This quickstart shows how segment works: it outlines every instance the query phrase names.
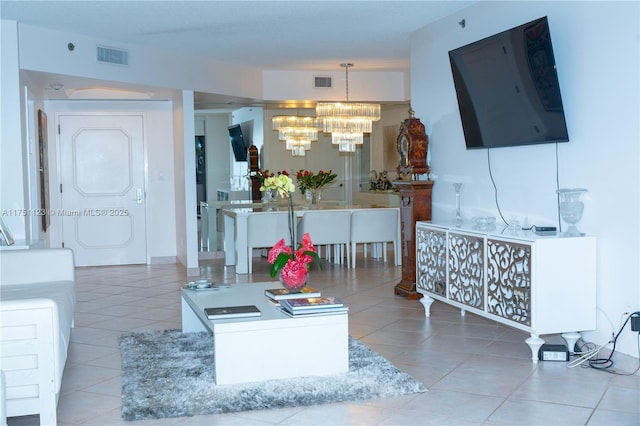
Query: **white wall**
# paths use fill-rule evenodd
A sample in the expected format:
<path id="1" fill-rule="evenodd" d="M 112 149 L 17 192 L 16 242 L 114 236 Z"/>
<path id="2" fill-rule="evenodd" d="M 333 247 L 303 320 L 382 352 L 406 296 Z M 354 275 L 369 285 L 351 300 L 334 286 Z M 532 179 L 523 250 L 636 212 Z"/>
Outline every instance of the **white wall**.
<path id="1" fill-rule="evenodd" d="M 448 57 L 450 50 L 543 16 L 548 16 L 569 134 L 570 142 L 558 144 L 559 187 L 583 187 L 588 189 L 581 229 L 597 237 L 597 331 L 585 333 L 586 338 L 598 344 L 605 344 L 622 324 L 623 313 L 640 310 L 640 247 L 639 106 L 639 2 L 517 2 L 482 2 L 414 33 L 412 37 L 411 97 L 416 116 L 421 118 L 430 136 L 431 165 L 435 180 L 433 199 L 435 220 L 448 220 L 454 215 L 454 193 L 451 182 L 463 182 L 462 211 L 468 220 L 475 215 L 494 215 L 500 220 L 488 171 L 486 150 L 466 150 Z M 555 145 L 490 149 L 491 165 L 497 187 L 500 206 L 506 221 L 516 218 L 522 223 L 527 218 L 529 224 L 557 226 Z M 615 349 L 637 357 L 637 336 L 627 325 Z M 457 22 L 466 19 L 466 28 L 461 28 Z"/>
<path id="2" fill-rule="evenodd" d="M 347 91 L 345 73 L 343 68 L 336 64 L 336 71 L 330 72 L 324 71 L 320 72 L 308 71 L 282 71 L 270 70 L 262 72 L 264 89 L 263 100 L 276 100 L 293 99 L 302 100 L 311 99 L 315 101 L 342 101 L 346 100 Z M 357 65 L 349 70 L 348 101 L 404 102 L 408 100 L 409 95 L 406 76 L 404 72 L 365 71 L 358 72 Z M 314 78 L 316 77 L 332 77 L 332 88 L 314 88 Z"/>
<path id="3" fill-rule="evenodd" d="M 176 52 L 165 51 L 144 46 L 129 45 L 107 40 L 49 30 L 26 24 L 19 24 L 20 44 L 20 65 L 22 69 L 101 79 L 108 81 L 134 83 L 145 85 L 152 91 L 153 86 L 178 89 L 185 88 L 206 92 L 258 99 L 262 93 L 262 80 L 259 70 L 206 60 Z M 96 45 L 104 45 L 129 51 L 130 66 L 120 66 L 96 63 Z M 76 48 L 70 52 L 66 45 L 72 41 Z"/>
<path id="4" fill-rule="evenodd" d="M 27 239 L 27 230 L 26 217 L 15 212 L 23 211 L 29 207 L 26 203 L 26 181 L 25 168 L 23 162 L 23 147 L 26 143 L 21 127 L 21 104 L 20 83 L 18 66 L 19 60 L 17 27 L 15 22 L 1 21 L 0 28 L 0 38 L 2 53 L 2 60 L 0 64 L 1 79 L 0 114 L 2 121 L 0 137 L 3 142 L 0 148 L 0 167 L 2 179 L 0 181 L 0 209 L 4 212 L 3 219 L 16 241 Z"/>
<path id="5" fill-rule="evenodd" d="M 193 102 L 193 92 L 185 90 L 178 99 L 173 102 L 173 161 L 175 172 L 175 185 L 176 243 L 177 256 L 180 262 L 187 267 L 187 275 L 198 275 L 198 242 L 197 219 L 197 204 L 195 166 L 195 128 Z"/>
<path id="6" fill-rule="evenodd" d="M 210 114 L 198 115 L 198 117 L 204 121 L 204 131 L 206 148 L 207 182 L 207 200 L 210 202 L 217 200 L 217 189 L 229 190 L 230 163 L 229 159 L 231 150 L 228 133 L 227 129 L 230 123 L 229 113 L 219 114 Z"/>

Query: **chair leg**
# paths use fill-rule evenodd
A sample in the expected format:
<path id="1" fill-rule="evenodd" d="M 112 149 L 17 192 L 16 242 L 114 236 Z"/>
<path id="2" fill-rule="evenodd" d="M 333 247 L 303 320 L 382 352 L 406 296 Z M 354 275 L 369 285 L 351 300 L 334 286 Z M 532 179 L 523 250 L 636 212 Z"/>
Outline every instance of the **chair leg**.
<path id="1" fill-rule="evenodd" d="M 392 241 L 393 255 L 394 263 L 395 265 L 395 241 Z"/>
<path id="2" fill-rule="evenodd" d="M 352 242 L 351 245 L 351 267 L 354 268 L 356 267 L 356 248 L 357 244 L 354 242 Z"/>
<path id="3" fill-rule="evenodd" d="M 394 241 L 393 244 L 393 261 L 396 266 L 398 266 L 402 265 L 402 256 L 398 256 L 398 250 L 401 246 L 399 241 Z"/>
<path id="4" fill-rule="evenodd" d="M 248 266 L 247 271 L 248 269 L 248 274 L 252 274 L 252 265 L 253 261 L 252 257 L 253 251 L 251 247 L 249 247 L 248 250 L 247 256 Z"/>
<path id="5" fill-rule="evenodd" d="M 339 265 L 343 264 L 343 255 L 344 257 L 343 249 L 343 245 L 341 244 L 335 244 L 334 246 L 333 244 L 334 252 L 334 263 L 341 264 Z"/>
<path id="6" fill-rule="evenodd" d="M 347 264 L 347 268 L 351 268 L 351 260 L 349 243 L 345 243 L 346 260 Z"/>
<path id="7" fill-rule="evenodd" d="M 387 242 L 383 242 L 382 244 L 383 256 L 383 260 L 386 264 L 387 260 Z"/>

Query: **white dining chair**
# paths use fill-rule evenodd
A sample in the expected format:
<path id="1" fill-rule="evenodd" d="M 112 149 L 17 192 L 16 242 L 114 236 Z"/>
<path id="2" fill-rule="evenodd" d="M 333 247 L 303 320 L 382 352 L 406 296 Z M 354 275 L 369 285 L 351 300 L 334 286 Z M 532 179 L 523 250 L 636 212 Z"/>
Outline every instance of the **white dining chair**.
<path id="1" fill-rule="evenodd" d="M 285 243 L 289 245 L 291 241 L 288 223 L 288 212 L 264 212 L 262 213 L 252 214 L 247 217 L 247 250 L 248 274 L 252 273 L 253 253 L 254 248 L 270 248 L 282 238 L 285 238 Z"/>
<path id="2" fill-rule="evenodd" d="M 363 243 L 366 257 L 366 243 L 381 243 L 383 260 L 386 262 L 387 258 L 387 243 L 392 241 L 394 249 L 394 254 L 400 245 L 399 236 L 399 214 L 397 209 L 381 209 L 354 210 L 351 214 L 351 234 L 350 243 L 352 252 L 351 255 L 351 266 L 355 268 L 356 262 L 356 252 L 357 244 Z"/>
<path id="3" fill-rule="evenodd" d="M 333 254 L 334 263 L 342 264 L 343 260 L 346 256 L 346 263 L 348 268 L 350 264 L 349 246 L 350 242 L 351 213 L 348 211 L 337 211 L 327 210 L 325 211 L 306 211 L 298 223 L 297 239 L 300 243 L 303 233 L 309 233 L 314 244 L 320 252 L 320 247 L 324 246 L 326 259 L 331 262 L 332 250 Z"/>

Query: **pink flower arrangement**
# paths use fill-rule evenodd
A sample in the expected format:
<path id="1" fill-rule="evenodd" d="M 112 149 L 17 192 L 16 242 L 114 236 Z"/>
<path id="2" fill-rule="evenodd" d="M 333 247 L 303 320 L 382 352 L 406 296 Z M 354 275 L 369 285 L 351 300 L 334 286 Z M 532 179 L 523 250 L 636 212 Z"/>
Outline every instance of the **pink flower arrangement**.
<path id="1" fill-rule="evenodd" d="M 302 236 L 302 241 L 298 248 L 292 254 L 292 248 L 286 244 L 284 238 L 279 240 L 270 250 L 268 254 L 268 262 L 272 264 L 271 275 L 273 277 L 280 271 L 281 276 L 284 284 L 291 284 L 293 288 L 303 287 L 306 282 L 309 264 L 315 260 L 319 260 L 316 249 L 312 242 L 310 235 L 306 233 Z"/>
<path id="2" fill-rule="evenodd" d="M 279 172 L 278 176 L 268 176 L 263 181 L 260 190 L 277 190 L 281 197 L 288 198 L 288 222 L 291 241 L 291 246 L 286 245 L 284 238 L 280 239 L 270 250 L 268 254 L 268 262 L 272 264 L 271 273 L 272 279 L 279 271 L 282 283 L 291 290 L 296 291 L 300 290 L 306 283 L 307 275 L 310 263 L 314 261 L 318 261 L 318 266 L 321 267 L 319 257 L 309 234 L 305 233 L 302 238 L 301 243 L 295 251 L 293 248 L 296 240 L 295 235 L 295 217 L 291 197 L 291 193 L 295 191 L 295 187 L 291 179 L 286 172 Z"/>

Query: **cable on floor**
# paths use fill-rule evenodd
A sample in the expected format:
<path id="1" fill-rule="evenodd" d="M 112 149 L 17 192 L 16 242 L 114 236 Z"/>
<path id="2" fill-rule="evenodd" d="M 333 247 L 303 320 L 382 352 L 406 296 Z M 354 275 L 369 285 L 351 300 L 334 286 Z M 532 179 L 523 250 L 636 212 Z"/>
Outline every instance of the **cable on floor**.
<path id="1" fill-rule="evenodd" d="M 638 343 L 639 365 L 632 373 L 622 373 L 613 369 L 614 362 L 612 358 L 615 352 L 617 340 L 626 325 L 632 317 L 640 316 L 640 311 L 636 311 L 628 315 L 624 322 L 617 333 L 607 344 L 613 344 L 611 352 L 607 358 L 597 358 L 599 351 L 607 345 L 596 346 L 592 343 L 586 343 L 580 348 L 580 352 L 576 352 L 575 355 L 579 355 L 578 358 L 568 363 L 566 367 L 571 368 L 587 363 L 587 366 L 599 370 L 607 372 L 611 374 L 622 375 L 626 376 L 633 375 L 640 370 L 640 332 L 638 332 Z"/>

